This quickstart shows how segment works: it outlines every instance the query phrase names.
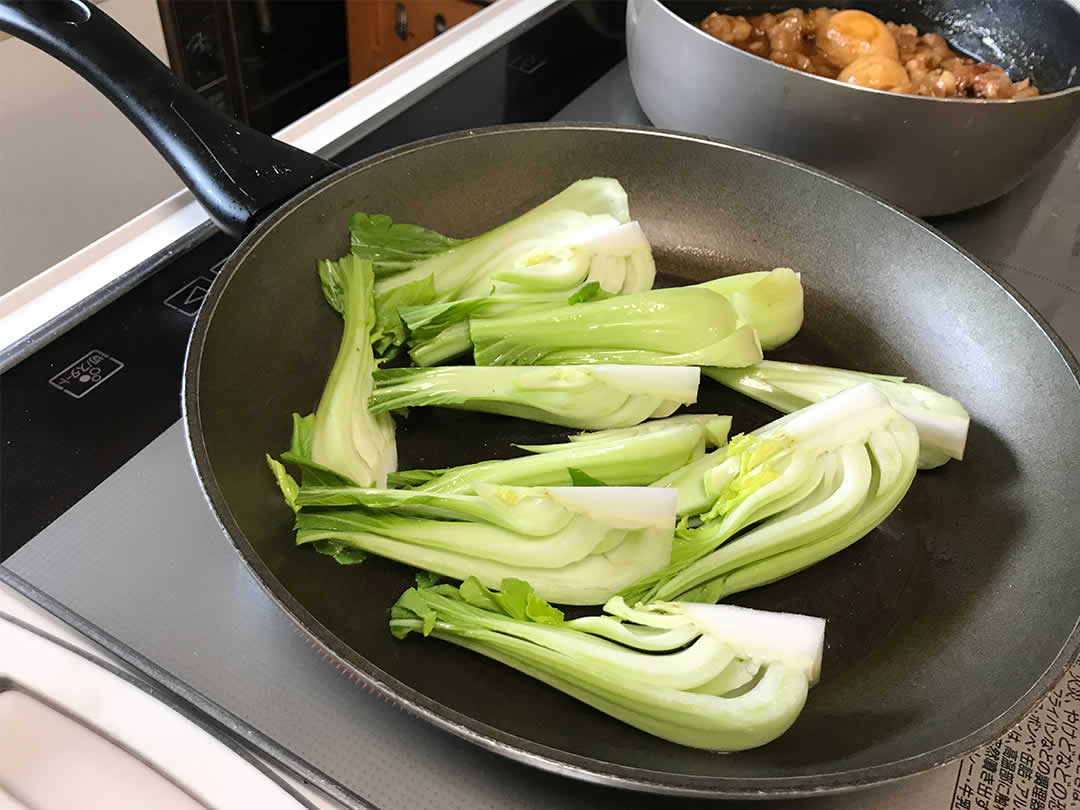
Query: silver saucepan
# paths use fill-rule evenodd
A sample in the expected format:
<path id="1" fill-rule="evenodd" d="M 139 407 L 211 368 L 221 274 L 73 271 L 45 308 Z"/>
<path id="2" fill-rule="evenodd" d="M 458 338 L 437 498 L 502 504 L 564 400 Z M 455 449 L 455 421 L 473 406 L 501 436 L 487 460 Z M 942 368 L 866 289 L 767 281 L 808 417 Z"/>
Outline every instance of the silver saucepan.
<path id="1" fill-rule="evenodd" d="M 969 209 L 1001 196 L 1019 184 L 1069 133 L 1080 117 L 1080 11 L 1066 0 L 1019 2 L 998 0 L 858 0 L 854 2 L 805 3 L 716 0 L 675 1 L 629 0 L 627 16 L 628 58 L 633 84 L 642 108 L 655 125 L 715 137 L 789 156 L 840 176 L 922 217 Z M 711 11 L 754 14 L 797 6 L 806 9 L 821 5 L 864 9 L 886 21 L 915 24 L 919 31 L 942 34 L 956 51 L 1003 66 L 1014 80 L 1031 76 L 1041 95 L 1021 100 L 940 99 L 867 89 L 795 70 L 728 45 L 696 27 Z"/>

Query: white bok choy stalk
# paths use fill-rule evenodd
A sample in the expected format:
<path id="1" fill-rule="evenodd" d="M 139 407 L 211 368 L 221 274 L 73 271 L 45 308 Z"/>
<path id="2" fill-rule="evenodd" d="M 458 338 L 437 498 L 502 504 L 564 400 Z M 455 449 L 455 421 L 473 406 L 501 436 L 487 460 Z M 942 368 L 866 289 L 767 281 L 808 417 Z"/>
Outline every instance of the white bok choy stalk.
<path id="1" fill-rule="evenodd" d="M 283 490 L 297 511 L 297 545 L 315 543 L 317 550 L 334 555 L 347 550 L 347 562 L 357 562 L 355 551 L 372 553 L 460 581 L 472 577 L 494 588 L 506 577 L 528 578 L 543 599 L 574 605 L 600 605 L 617 591 L 669 562 L 675 524 L 674 491 L 634 487 L 513 487 L 477 483 L 474 495 L 434 495 L 430 493 L 337 486 Z"/>
<path id="2" fill-rule="evenodd" d="M 510 459 L 485 461 L 446 469 L 401 471 L 388 476 L 389 485 L 395 487 L 411 487 L 430 492 L 471 494 L 479 483 L 492 483 L 519 486 L 569 486 L 575 483 L 575 471 L 608 485 L 643 487 L 703 456 L 709 446 L 721 446 L 726 443 L 731 421 L 730 416 L 706 415 L 682 415 L 649 421 L 635 427 L 590 433 L 572 437 L 569 442 L 553 445 L 520 445 L 529 455 Z"/>
<path id="3" fill-rule="evenodd" d="M 301 426 L 306 433 L 302 455 L 316 467 L 332 471 L 361 486 L 385 486 L 387 474 L 396 468 L 397 460 L 394 423 L 390 414 L 375 414 L 369 411 L 367 402 L 372 390 L 372 373 L 376 365 L 369 337 L 375 321 L 372 300 L 372 263 L 350 255 L 336 261 L 319 261 L 318 270 L 325 298 L 332 307 L 343 316 L 344 328 L 339 350 L 312 420 Z"/>
<path id="4" fill-rule="evenodd" d="M 943 465 L 950 459 L 962 460 L 970 421 L 969 414 L 960 402 L 923 385 L 907 382 L 905 378 L 865 373 L 836 368 L 774 361 L 763 361 L 755 365 L 740 369 L 712 367 L 704 369 L 705 374 L 722 384 L 786 413 L 792 412 L 828 398 L 857 385 L 870 381 L 885 395 L 896 409 L 915 424 L 920 437 L 919 468 L 930 469 Z"/>
<path id="5" fill-rule="evenodd" d="M 770 743 L 790 728 L 804 707 L 810 684 L 816 679 L 824 640 L 823 619 L 724 606 L 665 603 L 630 609 L 617 597 L 604 606 L 609 615 L 585 617 L 568 621 L 522 580 L 506 579 L 495 592 L 470 578 L 459 587 L 440 585 L 406 590 L 390 611 L 390 631 L 399 639 L 415 633 L 453 643 L 510 666 L 642 731 L 677 744 L 713 751 L 740 751 Z"/>
<path id="6" fill-rule="evenodd" d="M 803 321 L 803 291 L 798 276 L 789 269 L 781 268 L 766 272 L 732 276 L 696 285 L 660 289 L 541 310 L 469 321 L 475 365 L 548 365 L 602 363 L 743 367 L 760 361 L 763 344 L 759 339 L 758 320 L 773 347 L 796 333 Z"/>
<path id="7" fill-rule="evenodd" d="M 670 416 L 679 406 L 696 403 L 700 374 L 699 367 L 632 366 L 626 365 L 587 365 L 583 366 L 505 367 L 449 366 L 433 368 L 408 368 L 377 370 L 374 374 L 374 390 L 367 404 L 371 413 L 421 406 L 438 406 L 500 414 L 574 428 L 594 430 L 631 427 L 647 419 Z"/>
<path id="8" fill-rule="evenodd" d="M 408 338 L 398 310 L 406 308 L 481 298 L 494 299 L 547 295 L 549 305 L 562 304 L 581 287 L 595 284 L 595 291 L 613 295 L 650 289 L 656 272 L 650 246 L 639 225 L 631 220 L 626 192 L 616 179 L 598 177 L 577 181 L 545 202 L 489 232 L 467 239 L 452 239 L 418 226 L 395 223 L 386 215 L 354 214 L 350 221 L 352 254 L 373 261 L 378 328 L 374 341 L 380 354 L 400 345 Z M 456 333 L 441 347 L 430 351 L 445 358 L 470 347 Z M 464 326 L 467 310 L 445 311 L 442 329 Z M 431 331 L 413 347 L 438 340 L 439 331 Z"/>
<path id="9" fill-rule="evenodd" d="M 697 500 L 704 489 L 706 508 L 693 523 L 680 523 L 670 565 L 622 592 L 629 602 L 677 599 L 708 602 L 791 575 L 839 551 L 866 535 L 892 512 L 909 489 L 917 468 L 919 437 L 914 425 L 891 406 L 888 399 L 872 383 L 864 383 L 826 400 L 779 419 L 750 434 L 735 437 L 727 447 L 705 456 L 713 462 L 692 466 L 695 475 L 680 483 L 693 488 L 689 500 Z"/>

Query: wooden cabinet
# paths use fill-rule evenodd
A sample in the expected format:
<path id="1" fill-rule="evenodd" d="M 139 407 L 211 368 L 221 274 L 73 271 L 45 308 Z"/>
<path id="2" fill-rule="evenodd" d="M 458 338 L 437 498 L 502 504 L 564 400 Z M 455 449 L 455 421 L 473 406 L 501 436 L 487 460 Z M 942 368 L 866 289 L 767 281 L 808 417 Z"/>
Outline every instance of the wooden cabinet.
<path id="1" fill-rule="evenodd" d="M 482 9 L 487 3 L 474 0 L 346 0 L 350 81 L 355 84 L 425 43 L 444 31 Z"/>

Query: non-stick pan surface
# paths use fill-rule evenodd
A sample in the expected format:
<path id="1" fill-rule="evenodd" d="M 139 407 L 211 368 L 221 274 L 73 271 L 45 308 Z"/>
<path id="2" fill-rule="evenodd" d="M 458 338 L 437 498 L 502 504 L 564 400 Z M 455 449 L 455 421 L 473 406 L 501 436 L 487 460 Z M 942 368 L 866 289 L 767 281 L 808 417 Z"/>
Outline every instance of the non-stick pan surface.
<path id="1" fill-rule="evenodd" d="M 853 787 L 910 774 L 955 757 L 1003 732 L 1060 676 L 1077 648 L 1076 625 L 1080 610 L 1080 517 L 1073 508 L 1078 489 L 1073 466 L 1080 453 L 1080 392 L 1071 356 L 1001 282 L 945 239 L 887 205 L 805 167 L 728 145 L 659 131 L 592 126 L 509 127 L 449 136 L 387 153 L 322 181 L 261 224 L 226 265 L 199 315 L 185 370 L 186 418 L 195 461 L 216 514 L 258 580 L 301 626 L 378 690 L 441 727 L 508 756 L 581 778 L 650 790 L 717 795 L 792 795 Z M 347 219 L 353 211 L 379 212 L 455 235 L 476 235 L 538 203 L 576 179 L 596 174 L 619 178 L 653 246 L 666 283 L 784 265 L 800 270 L 807 293 L 805 327 L 776 357 L 906 375 L 959 397 L 974 417 L 966 459 L 920 475 L 899 509 L 884 525 L 848 550 L 809 570 L 736 599 L 742 604 L 821 615 L 829 619 L 823 677 L 795 726 L 778 741 L 755 751 L 723 756 L 682 748 L 644 735 L 498 664 L 435 640 L 393 640 L 386 627 L 386 609 L 414 579 L 407 567 L 375 558 L 349 568 L 293 544 L 291 511 L 282 503 L 263 458 L 288 446 L 291 412 L 310 413 L 317 401 L 340 339 L 341 321 L 321 299 L 315 261 L 347 251 Z M 420 408 L 398 424 L 402 467 L 434 467 L 514 454 L 511 442 L 559 440 L 559 430 L 513 419 Z M 777 414 L 705 381 L 698 409 L 734 414 L 736 430 L 750 430 Z"/>

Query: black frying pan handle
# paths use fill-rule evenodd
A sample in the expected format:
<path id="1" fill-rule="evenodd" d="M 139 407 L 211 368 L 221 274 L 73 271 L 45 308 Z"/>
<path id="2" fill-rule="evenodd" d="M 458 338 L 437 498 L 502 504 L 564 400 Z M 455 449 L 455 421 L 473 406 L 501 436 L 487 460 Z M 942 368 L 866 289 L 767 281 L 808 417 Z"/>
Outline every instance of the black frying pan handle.
<path id="1" fill-rule="evenodd" d="M 242 236 L 265 214 L 318 179 L 336 170 L 336 165 L 257 132 L 223 113 L 182 83 L 153 54 L 99 8 L 81 0 L 0 0 L 0 30 L 22 39 L 64 63 L 88 81 L 122 111 L 157 148 L 220 227 L 232 236 Z"/>

